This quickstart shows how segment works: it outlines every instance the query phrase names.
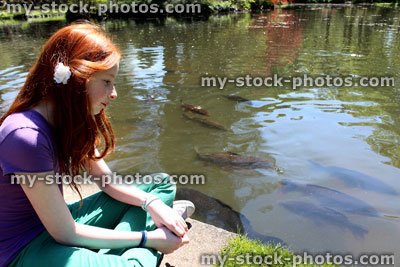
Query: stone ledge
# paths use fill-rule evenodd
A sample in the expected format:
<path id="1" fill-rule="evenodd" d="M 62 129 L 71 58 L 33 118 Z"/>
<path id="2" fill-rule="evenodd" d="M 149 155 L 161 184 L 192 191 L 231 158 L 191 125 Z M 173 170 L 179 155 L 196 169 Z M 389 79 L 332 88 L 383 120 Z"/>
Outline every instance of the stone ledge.
<path id="1" fill-rule="evenodd" d="M 226 245 L 228 239 L 236 235 L 223 229 L 192 219 L 187 220 L 192 226 L 188 233 L 190 241 L 189 243 L 171 254 L 165 255 L 161 265 L 163 267 L 168 267 L 172 266 L 179 267 L 200 267 L 216 266 L 214 265 L 210 265 L 202 264 L 201 259 L 201 255 L 215 255 L 217 258 L 220 253 L 221 248 Z"/>

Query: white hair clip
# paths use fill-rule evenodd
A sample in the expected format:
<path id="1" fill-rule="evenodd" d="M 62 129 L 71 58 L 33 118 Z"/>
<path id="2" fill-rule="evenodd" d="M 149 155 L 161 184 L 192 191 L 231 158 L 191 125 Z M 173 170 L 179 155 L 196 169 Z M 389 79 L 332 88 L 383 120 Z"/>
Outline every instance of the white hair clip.
<path id="1" fill-rule="evenodd" d="M 59 62 L 55 68 L 54 76 L 54 80 L 58 83 L 68 84 L 67 83 L 71 75 L 71 72 L 69 66 L 65 66 L 63 63 Z"/>

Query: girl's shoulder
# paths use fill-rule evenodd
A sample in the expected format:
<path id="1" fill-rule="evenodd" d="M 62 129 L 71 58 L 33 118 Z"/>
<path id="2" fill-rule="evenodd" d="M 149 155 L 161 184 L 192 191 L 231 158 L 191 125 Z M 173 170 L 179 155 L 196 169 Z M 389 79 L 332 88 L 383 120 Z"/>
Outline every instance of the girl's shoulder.
<path id="1" fill-rule="evenodd" d="M 24 129 L 28 131 L 36 131 L 44 134 L 47 138 L 51 138 L 52 130 L 46 119 L 42 115 L 36 111 L 32 109 L 21 112 L 15 113 L 8 116 L 4 121 L 0 127 L 0 143 L 11 133 L 15 131 L 20 129 Z"/>
<path id="2" fill-rule="evenodd" d="M 5 119 L 0 127 L 0 165 L 3 175 L 19 172 L 45 172 L 55 170 L 56 166 L 54 161 L 55 155 L 55 147 L 53 143 L 52 131 L 50 126 L 42 115 L 36 111 L 32 110 L 15 113 L 10 115 Z"/>

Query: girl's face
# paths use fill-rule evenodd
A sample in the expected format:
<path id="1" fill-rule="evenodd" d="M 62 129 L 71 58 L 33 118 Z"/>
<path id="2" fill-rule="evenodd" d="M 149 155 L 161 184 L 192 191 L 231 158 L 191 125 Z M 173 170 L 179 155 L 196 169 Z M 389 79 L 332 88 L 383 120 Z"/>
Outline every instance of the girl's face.
<path id="1" fill-rule="evenodd" d="M 101 111 L 103 109 L 109 104 L 110 100 L 114 100 L 117 96 L 116 90 L 114 86 L 114 80 L 118 72 L 119 68 L 119 64 L 116 64 L 111 68 L 107 70 L 94 73 L 89 79 L 87 84 L 87 88 L 90 102 L 92 106 L 92 114 L 95 115 L 99 114 Z"/>

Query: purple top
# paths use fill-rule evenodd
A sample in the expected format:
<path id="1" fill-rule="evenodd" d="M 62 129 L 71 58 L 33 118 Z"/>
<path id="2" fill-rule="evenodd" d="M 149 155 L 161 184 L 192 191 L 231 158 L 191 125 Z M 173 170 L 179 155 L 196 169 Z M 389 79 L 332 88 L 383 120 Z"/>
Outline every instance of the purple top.
<path id="1" fill-rule="evenodd" d="M 5 266 L 13 260 L 24 247 L 27 244 L 45 229 L 36 213 L 25 194 L 20 185 L 11 183 L 11 176 L 14 172 L 37 173 L 53 171 L 58 170 L 52 129 L 45 118 L 39 113 L 33 110 L 26 111 L 12 114 L 7 117 L 0 127 L 0 239 L 0 266 Z M 62 185 L 60 185 L 60 190 L 62 194 Z"/>

